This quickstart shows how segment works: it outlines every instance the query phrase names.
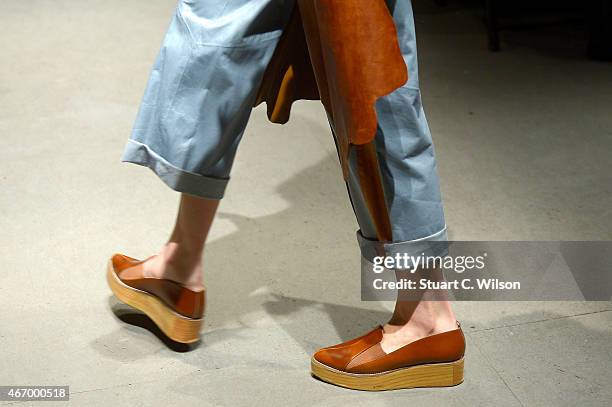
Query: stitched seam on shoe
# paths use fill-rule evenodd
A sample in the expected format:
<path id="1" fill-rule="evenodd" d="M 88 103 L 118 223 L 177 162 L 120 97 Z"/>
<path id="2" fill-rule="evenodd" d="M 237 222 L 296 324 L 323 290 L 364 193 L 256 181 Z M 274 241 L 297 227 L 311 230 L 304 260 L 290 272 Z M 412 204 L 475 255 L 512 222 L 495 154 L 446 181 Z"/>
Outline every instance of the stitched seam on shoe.
<path id="1" fill-rule="evenodd" d="M 380 343 L 381 342 L 373 344 L 372 345 L 353 356 L 345 366 L 344 369 L 348 369 L 348 367 L 352 361 L 356 359 L 359 356 L 368 350 Z M 360 366 L 364 364 L 365 363 L 362 363 L 357 365 L 352 367 L 352 368 Z"/>

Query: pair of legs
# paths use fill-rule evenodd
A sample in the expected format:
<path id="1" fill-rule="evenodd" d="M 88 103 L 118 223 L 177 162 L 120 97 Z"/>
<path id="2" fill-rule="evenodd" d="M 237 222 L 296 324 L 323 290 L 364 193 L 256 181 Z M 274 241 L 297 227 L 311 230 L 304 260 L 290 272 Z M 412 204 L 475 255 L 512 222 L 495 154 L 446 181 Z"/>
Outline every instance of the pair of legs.
<path id="1" fill-rule="evenodd" d="M 149 277 L 164 278 L 178 282 L 195 291 L 203 290 L 203 257 L 206 239 L 219 205 L 219 200 L 205 199 L 182 193 L 175 225 L 170 237 L 158 254 L 144 263 L 144 274 Z M 384 327 L 384 334 L 381 346 L 385 352 L 389 353 L 417 339 L 436 333 L 448 331 L 456 328 L 456 321 L 449 301 L 441 291 L 428 290 L 423 292 L 421 300 L 397 301 L 392 317 Z"/>
<path id="2" fill-rule="evenodd" d="M 225 188 L 236 151 L 245 128 L 264 72 L 295 3 L 290 0 L 180 0 L 152 72 L 132 135 L 124 152 L 123 161 L 148 166 L 169 186 L 182 194 L 175 227 L 168 241 L 156 256 L 144 262 L 145 275 L 176 281 L 193 290 L 202 290 L 203 256 L 206 238 Z M 395 253 L 443 255 L 428 247 L 428 242 L 447 239 L 432 142 L 420 97 L 413 16 L 410 0 L 385 0 L 396 26 L 399 45 L 409 73 L 409 80 L 405 85 L 376 102 L 378 129 L 374 142 L 379 167 L 376 175 L 358 170 L 354 148 L 349 159 L 348 193 L 360 227 L 358 237 L 362 253 L 362 267 L 369 267 L 373 253 Z M 449 303 L 440 292 L 423 292 L 420 301 L 398 301 L 393 316 L 385 327 L 382 349 L 389 352 L 418 338 L 456 328 L 456 322 Z M 378 242 L 374 222 L 360 186 L 360 177 L 380 177 L 392 238 L 389 242 Z"/>

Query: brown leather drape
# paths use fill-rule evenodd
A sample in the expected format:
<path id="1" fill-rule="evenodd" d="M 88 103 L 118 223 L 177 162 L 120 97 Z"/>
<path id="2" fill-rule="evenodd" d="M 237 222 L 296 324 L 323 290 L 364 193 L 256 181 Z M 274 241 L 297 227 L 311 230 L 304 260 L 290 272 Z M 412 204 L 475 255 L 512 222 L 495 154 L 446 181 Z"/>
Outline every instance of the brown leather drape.
<path id="1" fill-rule="evenodd" d="M 378 239 L 386 241 L 392 240 L 391 231 L 385 204 L 375 149 L 373 143 L 377 127 L 375 103 L 378 98 L 390 93 L 407 82 L 408 76 L 406 66 L 401 53 L 393 20 L 384 0 L 298 0 L 290 21 L 286 27 L 264 76 L 255 105 L 266 102 L 269 120 L 276 123 L 288 122 L 292 102 L 300 99 L 321 100 L 333 125 L 344 178 L 348 177 L 348 159 L 351 146 L 362 146 L 356 150 L 359 177 L 363 193 L 378 231 Z"/>

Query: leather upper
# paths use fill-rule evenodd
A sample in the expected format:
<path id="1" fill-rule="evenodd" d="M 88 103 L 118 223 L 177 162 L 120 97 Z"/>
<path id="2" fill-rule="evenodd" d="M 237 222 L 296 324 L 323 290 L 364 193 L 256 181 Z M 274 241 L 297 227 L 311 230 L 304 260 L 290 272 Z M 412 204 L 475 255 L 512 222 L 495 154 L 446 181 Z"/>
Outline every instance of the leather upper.
<path id="1" fill-rule="evenodd" d="M 165 279 L 146 277 L 143 274 L 143 264 L 145 260 L 138 260 L 122 254 L 115 254 L 112 258 L 114 272 L 123 283 L 129 286 L 153 295 L 158 298 L 177 313 L 188 318 L 199 319 L 203 317 L 205 304 L 205 291 L 194 291 L 174 281 Z M 129 273 L 124 272 L 129 269 Z"/>
<path id="2" fill-rule="evenodd" d="M 345 179 L 348 178 L 348 158 L 350 145 L 362 145 L 371 142 L 375 138 L 377 127 L 376 100 L 407 83 L 408 73 L 399 44 L 395 24 L 385 0 L 356 0 L 348 1 L 326 0 L 298 0 L 292 17 L 284 31 L 261 83 L 255 105 L 265 101 L 268 105 L 268 115 L 271 121 L 282 124 L 288 120 L 292 101 L 303 99 L 320 99 L 331 120 L 338 143 L 339 155 Z"/>
<path id="3" fill-rule="evenodd" d="M 425 337 L 415 341 L 388 354 L 380 348 L 380 343 L 383 337 L 383 328 L 380 326 L 360 337 L 347 342 L 322 349 L 315 353 L 314 357 L 317 361 L 337 370 L 352 373 L 370 374 L 384 372 L 423 364 L 451 362 L 461 359 L 464 355 L 465 349 L 465 339 L 461 328 Z M 367 357 L 362 357 L 366 351 L 371 355 Z"/>
<path id="4" fill-rule="evenodd" d="M 386 205 L 374 139 L 377 131 L 378 121 L 375 105 L 378 98 L 385 96 L 404 85 L 408 79 L 408 72 L 398 39 L 396 27 L 387 3 L 383 0 L 356 0 L 348 1 L 326 0 L 297 0 L 295 7 L 263 76 L 254 105 L 266 102 L 269 120 L 276 123 L 288 122 L 292 101 L 303 99 L 320 99 L 331 122 L 344 178 L 348 180 L 349 172 L 348 160 L 351 149 L 356 150 L 356 163 L 359 174 L 358 178 L 368 210 L 373 220 L 379 241 L 392 241 L 393 237 Z"/>

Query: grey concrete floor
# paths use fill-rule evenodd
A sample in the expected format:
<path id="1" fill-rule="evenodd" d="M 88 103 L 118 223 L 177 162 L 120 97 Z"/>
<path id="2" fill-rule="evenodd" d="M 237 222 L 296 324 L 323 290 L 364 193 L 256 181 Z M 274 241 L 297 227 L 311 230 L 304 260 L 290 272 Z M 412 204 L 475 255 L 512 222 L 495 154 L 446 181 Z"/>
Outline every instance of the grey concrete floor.
<path id="1" fill-rule="evenodd" d="M 260 405 L 375 406 L 392 405 L 609 406 L 612 402 L 612 304 L 575 302 L 456 303 L 455 309 L 467 332 L 466 382 L 458 387 L 374 393 L 355 392 L 327 385 L 309 377 L 309 357 L 316 348 L 361 334 L 388 316 L 389 304 L 359 302 L 359 254 L 353 234 L 356 228 L 322 109 L 316 101 L 295 104 L 291 122 L 283 127 L 269 124 L 261 107 L 255 111 L 239 151 L 231 183 L 212 232 L 205 264 L 209 304 L 202 345 L 187 353 L 169 346 L 142 315 L 115 301 L 103 280 L 106 258 L 118 250 L 139 257 L 154 253 L 167 238 L 177 205 L 177 194 L 165 187 L 149 170 L 118 161 L 132 125 L 150 68 L 174 7 L 174 0 L 4 1 L 0 2 L 0 163 L 0 385 L 71 385 L 71 405 L 184 405 L 213 406 Z M 551 27 L 504 33 L 504 52 L 487 53 L 483 28 L 474 12 L 452 6 L 441 10 L 421 1 L 417 20 L 423 97 L 437 149 L 448 223 L 452 239 L 501 240 L 610 240 L 612 236 L 612 65 L 583 60 L 581 38 Z"/>

